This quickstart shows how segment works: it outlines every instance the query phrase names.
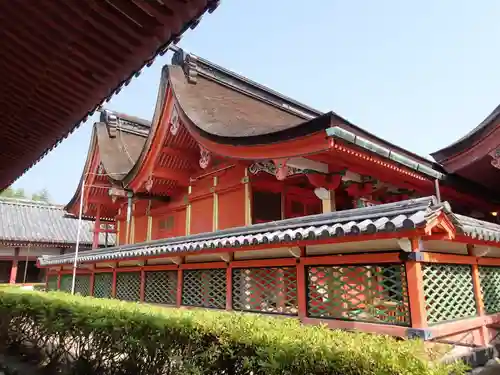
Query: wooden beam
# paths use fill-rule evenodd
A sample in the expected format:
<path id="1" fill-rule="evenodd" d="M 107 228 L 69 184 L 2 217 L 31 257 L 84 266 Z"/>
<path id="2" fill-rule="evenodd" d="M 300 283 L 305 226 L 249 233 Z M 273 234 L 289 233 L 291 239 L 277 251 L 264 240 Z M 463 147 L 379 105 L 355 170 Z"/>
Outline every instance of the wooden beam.
<path id="1" fill-rule="evenodd" d="M 168 180 L 172 180 L 177 182 L 183 186 L 189 186 L 191 174 L 187 171 L 183 170 L 177 170 L 169 168 L 164 168 L 158 167 L 153 170 L 153 177 L 159 179 Z"/>
<path id="2" fill-rule="evenodd" d="M 107 196 L 92 196 L 88 198 L 87 203 L 91 204 L 106 205 L 114 205 L 111 199 Z"/>
<path id="3" fill-rule="evenodd" d="M 179 147 L 165 146 L 161 149 L 161 153 L 173 157 L 178 157 L 187 160 L 190 164 L 194 166 L 198 165 L 199 157 L 198 153 L 194 150 L 189 148 Z"/>

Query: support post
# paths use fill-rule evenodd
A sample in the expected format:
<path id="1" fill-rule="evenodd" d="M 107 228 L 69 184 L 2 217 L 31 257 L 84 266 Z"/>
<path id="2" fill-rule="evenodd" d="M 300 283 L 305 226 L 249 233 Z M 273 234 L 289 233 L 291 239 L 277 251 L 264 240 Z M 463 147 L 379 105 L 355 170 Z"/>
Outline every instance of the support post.
<path id="1" fill-rule="evenodd" d="M 116 298 L 116 292 L 117 274 L 117 265 L 115 265 L 113 269 L 112 277 L 112 281 L 111 296 L 112 298 Z"/>
<path id="2" fill-rule="evenodd" d="M 20 249 L 16 247 L 14 250 L 14 257 L 12 261 L 12 263 L 9 281 L 10 284 L 14 284 L 16 283 L 18 267 L 19 250 Z"/>
<path id="3" fill-rule="evenodd" d="M 219 217 L 218 206 L 218 194 L 216 190 L 217 188 L 218 181 L 218 177 L 216 175 L 213 179 L 213 218 L 212 223 L 213 221 L 213 227 L 212 229 L 214 232 L 218 230 L 218 221 Z"/>
<path id="4" fill-rule="evenodd" d="M 62 267 L 60 267 L 57 273 L 57 290 L 60 290 L 61 288 L 61 275 Z"/>
<path id="5" fill-rule="evenodd" d="M 297 275 L 296 280 L 297 278 L 297 289 L 298 311 L 298 316 L 300 320 L 302 320 L 307 317 L 307 295 L 306 290 L 307 286 L 306 284 L 307 282 L 305 272 L 305 266 L 302 260 L 306 255 L 306 251 L 305 247 L 300 247 L 300 257 L 297 261 L 296 269 Z"/>
<path id="6" fill-rule="evenodd" d="M 328 191 L 329 195 L 327 199 L 322 199 L 322 212 L 324 213 L 335 212 L 336 210 L 335 191 L 336 190 L 330 190 Z"/>
<path id="7" fill-rule="evenodd" d="M 183 274 L 182 270 L 179 265 L 179 269 L 177 271 L 177 283 L 176 306 L 179 307 L 182 305 L 182 294 L 183 278 Z"/>
<path id="8" fill-rule="evenodd" d="M 422 265 L 420 262 L 412 261 L 406 261 L 405 264 L 407 280 L 408 295 L 411 321 L 411 328 L 422 329 L 427 328 L 427 316 L 425 304 L 425 297 L 423 287 L 423 280 Z M 411 240 L 412 252 L 416 252 L 419 251 L 419 238 L 412 238 Z"/>
<path id="9" fill-rule="evenodd" d="M 471 265 L 472 278 L 473 284 L 474 296 L 476 304 L 477 312 L 479 316 L 484 316 L 485 314 L 483 297 L 481 289 L 479 273 L 479 267 L 477 261 Z M 485 325 L 482 325 L 481 330 L 481 341 L 482 346 L 488 345 L 490 341 L 490 337 L 488 329 Z M 468 245 L 467 248 L 469 256 L 474 256 L 473 249 L 473 245 Z"/>
<path id="10" fill-rule="evenodd" d="M 145 267 L 141 267 L 140 276 L 140 302 L 144 302 L 145 296 L 145 292 L 146 274 L 144 268 Z"/>
<path id="11" fill-rule="evenodd" d="M 94 296 L 95 277 L 95 266 L 93 266 L 91 270 L 90 278 L 89 295 L 90 296 Z"/>
<path id="12" fill-rule="evenodd" d="M 100 223 L 100 216 L 101 206 L 102 205 L 98 204 L 96 210 L 96 219 L 94 223 L 93 243 L 92 246 L 93 249 L 97 249 L 99 247 Z"/>
<path id="13" fill-rule="evenodd" d="M 245 168 L 245 176 L 243 180 L 244 182 L 244 202 L 245 222 L 245 226 L 248 226 L 252 224 L 252 195 L 250 181 L 248 168 Z"/>
<path id="14" fill-rule="evenodd" d="M 229 258 L 227 264 L 226 262 L 227 267 L 226 272 L 226 310 L 228 311 L 232 311 L 232 269 L 230 265 L 234 258 L 234 253 L 229 253 Z"/>

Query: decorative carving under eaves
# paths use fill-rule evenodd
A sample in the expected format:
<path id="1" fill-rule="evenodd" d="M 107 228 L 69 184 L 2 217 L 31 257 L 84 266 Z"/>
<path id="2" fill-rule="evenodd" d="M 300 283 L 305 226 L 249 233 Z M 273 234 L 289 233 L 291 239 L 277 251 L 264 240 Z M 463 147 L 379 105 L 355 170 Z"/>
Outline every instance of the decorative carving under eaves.
<path id="1" fill-rule="evenodd" d="M 211 160 L 211 155 L 209 151 L 200 145 L 200 157 L 199 164 L 202 169 L 206 169 L 210 164 Z"/>
<path id="2" fill-rule="evenodd" d="M 490 155 L 492 157 L 491 164 L 494 167 L 498 169 L 500 169 L 500 148 L 498 148 L 491 152 Z"/>
<path id="3" fill-rule="evenodd" d="M 103 166 L 102 162 L 100 162 L 97 169 L 97 176 L 100 176 L 105 174 L 104 166 Z"/>
<path id="4" fill-rule="evenodd" d="M 272 175 L 277 177 L 279 168 L 277 168 L 275 164 L 271 161 L 266 161 L 262 162 L 258 162 L 251 164 L 248 170 L 252 174 L 257 174 L 260 172 L 264 172 Z M 285 178 L 290 176 L 299 174 L 303 174 L 305 171 L 301 169 L 287 166 L 286 174 Z"/>
<path id="5" fill-rule="evenodd" d="M 146 190 L 146 191 L 150 192 L 152 188 L 154 183 L 154 179 L 153 176 L 149 176 L 145 183 L 144 182 L 144 186 Z"/>
<path id="6" fill-rule="evenodd" d="M 178 132 L 180 127 L 180 122 L 178 112 L 176 106 L 173 106 L 173 107 L 170 118 L 170 130 L 171 134 L 175 136 Z"/>

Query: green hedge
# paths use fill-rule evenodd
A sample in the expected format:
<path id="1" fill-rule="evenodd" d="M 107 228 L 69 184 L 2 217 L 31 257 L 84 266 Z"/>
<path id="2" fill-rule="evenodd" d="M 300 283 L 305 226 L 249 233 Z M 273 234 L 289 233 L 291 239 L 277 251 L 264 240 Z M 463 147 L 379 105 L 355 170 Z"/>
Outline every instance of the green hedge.
<path id="1" fill-rule="evenodd" d="M 340 374 L 344 375 L 375 374 L 441 375 L 461 372 L 458 365 L 443 365 L 429 362 L 421 341 L 400 341 L 384 336 L 328 330 L 323 327 L 303 327 L 294 319 L 282 319 L 250 314 L 218 312 L 214 311 L 169 309 L 113 300 L 101 300 L 70 295 L 58 292 L 47 293 L 21 290 L 17 288 L 0 288 L 0 345 L 5 345 L 1 350 L 21 352 L 51 374 L 230 374 Z"/>

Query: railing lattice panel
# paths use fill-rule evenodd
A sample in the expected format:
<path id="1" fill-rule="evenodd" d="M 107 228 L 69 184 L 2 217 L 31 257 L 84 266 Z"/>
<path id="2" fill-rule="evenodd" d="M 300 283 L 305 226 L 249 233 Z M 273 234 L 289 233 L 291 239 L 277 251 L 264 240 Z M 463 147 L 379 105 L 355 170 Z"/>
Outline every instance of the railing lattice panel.
<path id="1" fill-rule="evenodd" d="M 104 273 L 96 273 L 94 281 L 94 297 L 101 298 L 112 298 L 112 288 L 113 274 L 108 272 Z"/>
<path id="2" fill-rule="evenodd" d="M 72 275 L 68 274 L 63 274 L 65 275 L 61 275 L 60 290 L 60 291 L 67 292 L 71 292 L 72 284 Z"/>
<path id="3" fill-rule="evenodd" d="M 486 313 L 491 314 L 495 313 L 500 312 L 500 267 L 480 266 L 479 271 L 480 283 L 484 306 Z"/>
<path id="4" fill-rule="evenodd" d="M 79 294 L 83 296 L 89 296 L 90 294 L 90 275 L 77 275 L 75 279 L 75 294 Z"/>
<path id="5" fill-rule="evenodd" d="M 121 300 L 128 301 L 140 301 L 140 272 L 117 272 L 116 287 L 116 298 Z"/>
<path id="6" fill-rule="evenodd" d="M 150 271 L 146 272 L 145 289 L 145 302 L 151 303 L 176 305 L 177 279 L 177 271 Z"/>
<path id="7" fill-rule="evenodd" d="M 50 275 L 52 276 L 48 276 L 47 285 L 47 291 L 53 291 L 57 290 L 58 276 L 56 275 Z"/>
<path id="8" fill-rule="evenodd" d="M 235 310 L 296 315 L 298 311 L 297 300 L 297 276 L 295 267 L 278 267 L 276 268 L 260 268 L 234 269 L 232 272 L 232 307 Z"/>
<path id="9" fill-rule="evenodd" d="M 204 270 L 183 270 L 183 283 L 182 304 L 188 306 L 192 306 L 212 308 L 225 309 L 226 301 L 226 269 L 208 269 Z"/>
<path id="10" fill-rule="evenodd" d="M 427 321 L 432 324 L 475 316 L 477 312 L 473 289 L 472 270 L 471 265 L 439 264 L 433 264 L 423 264 L 422 268 L 423 274 L 423 285 L 427 315 Z"/>
<path id="11" fill-rule="evenodd" d="M 327 318 L 383 323 L 407 326 L 410 322 L 408 295 L 404 265 L 396 264 L 394 265 L 311 266 L 307 268 L 308 286 L 308 315 L 312 317 Z"/>

